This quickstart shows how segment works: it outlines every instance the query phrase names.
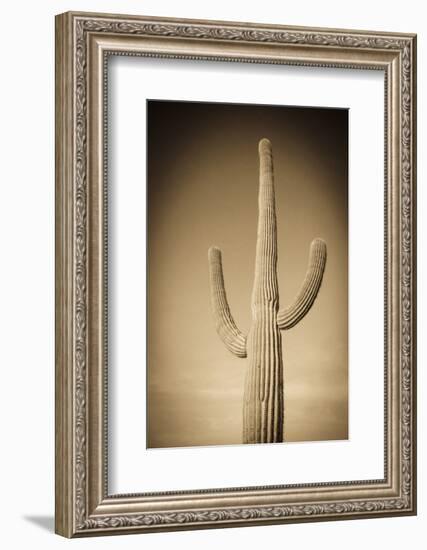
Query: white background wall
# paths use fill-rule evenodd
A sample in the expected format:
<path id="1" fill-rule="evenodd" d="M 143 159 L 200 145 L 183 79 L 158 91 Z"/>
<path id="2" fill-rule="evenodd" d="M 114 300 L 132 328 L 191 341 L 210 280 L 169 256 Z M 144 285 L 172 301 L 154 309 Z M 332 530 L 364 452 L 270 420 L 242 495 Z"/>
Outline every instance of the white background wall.
<path id="1" fill-rule="evenodd" d="M 423 338 L 426 303 L 422 280 L 425 275 L 425 229 L 426 195 L 423 189 L 426 113 L 421 99 L 425 92 L 424 30 L 422 2 L 411 0 L 402 3 L 389 0 L 348 2 L 304 0 L 288 3 L 265 0 L 257 2 L 217 0 L 206 3 L 188 0 L 148 0 L 143 2 L 99 0 L 26 2 L 16 0 L 2 4 L 0 36 L 2 57 L 0 116 L 1 185 L 0 208 L 0 328 L 1 339 L 0 402 L 1 447 L 0 462 L 0 513 L 2 529 L 1 540 L 2 548 L 62 548 L 69 544 L 79 548 L 133 548 L 146 546 L 153 549 L 171 546 L 181 548 L 209 548 L 241 546 L 248 549 L 268 546 L 339 549 L 374 548 L 377 544 L 386 549 L 421 548 L 427 525 L 425 514 L 426 478 L 424 472 L 426 407 L 422 397 L 425 384 Z M 298 25 L 413 32 L 419 33 L 418 55 L 419 59 L 418 86 L 420 99 L 418 111 L 419 251 L 419 442 L 419 513 L 417 517 L 172 533 L 66 541 L 53 534 L 54 487 L 54 135 L 54 15 L 71 9 L 76 10 L 245 21 Z"/>

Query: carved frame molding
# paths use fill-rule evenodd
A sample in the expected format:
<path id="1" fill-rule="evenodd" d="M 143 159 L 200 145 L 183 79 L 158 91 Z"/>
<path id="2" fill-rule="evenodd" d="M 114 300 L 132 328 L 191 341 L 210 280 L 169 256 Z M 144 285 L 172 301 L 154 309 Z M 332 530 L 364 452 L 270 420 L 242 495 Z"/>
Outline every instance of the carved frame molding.
<path id="1" fill-rule="evenodd" d="M 183 529 L 416 514 L 416 430 L 415 249 L 415 195 L 416 35 L 231 23 L 68 12 L 56 17 L 56 513 L 56 532 L 66 537 Z M 133 55 L 253 63 L 278 63 L 326 67 L 366 68 L 385 71 L 385 168 L 386 287 L 385 444 L 385 479 L 356 482 L 311 484 L 108 496 L 106 439 L 107 435 L 105 310 L 106 306 L 104 275 L 105 262 L 106 98 L 107 59 L 109 55 Z"/>

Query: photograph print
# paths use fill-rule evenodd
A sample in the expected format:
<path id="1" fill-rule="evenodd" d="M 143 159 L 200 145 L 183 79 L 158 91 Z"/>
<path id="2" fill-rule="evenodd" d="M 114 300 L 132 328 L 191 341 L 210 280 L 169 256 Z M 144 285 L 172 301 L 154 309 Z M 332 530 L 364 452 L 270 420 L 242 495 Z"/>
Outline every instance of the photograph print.
<path id="1" fill-rule="evenodd" d="M 147 100 L 147 448 L 155 448 L 342 440 L 349 438 L 348 395 L 348 109 Z"/>

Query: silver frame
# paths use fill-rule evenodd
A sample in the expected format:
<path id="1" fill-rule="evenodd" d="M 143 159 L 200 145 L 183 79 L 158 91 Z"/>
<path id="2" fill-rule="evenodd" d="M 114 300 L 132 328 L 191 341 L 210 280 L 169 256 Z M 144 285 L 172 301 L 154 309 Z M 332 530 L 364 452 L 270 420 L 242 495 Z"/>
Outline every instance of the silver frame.
<path id="1" fill-rule="evenodd" d="M 415 212 L 416 35 L 409 34 L 323 29 L 69 12 L 56 17 L 56 445 L 56 532 L 66 537 L 201 528 L 416 514 L 416 416 L 415 253 L 416 249 Z M 107 486 L 106 313 L 106 97 L 106 60 L 109 55 L 132 55 L 237 62 L 287 64 L 307 66 L 381 70 L 385 75 L 385 174 L 386 279 L 385 450 L 385 479 L 328 483 L 122 495 L 109 495 Z"/>

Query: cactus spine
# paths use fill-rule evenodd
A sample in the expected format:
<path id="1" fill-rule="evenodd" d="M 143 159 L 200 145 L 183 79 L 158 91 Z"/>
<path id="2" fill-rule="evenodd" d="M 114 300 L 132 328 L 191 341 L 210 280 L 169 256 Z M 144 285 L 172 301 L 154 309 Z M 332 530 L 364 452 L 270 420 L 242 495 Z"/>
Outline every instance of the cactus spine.
<path id="1" fill-rule="evenodd" d="M 280 310 L 277 274 L 277 232 L 274 189 L 272 150 L 270 140 L 262 139 L 259 143 L 260 173 L 259 190 L 259 212 L 256 250 L 255 273 L 252 295 L 252 322 L 247 338 L 236 326 L 227 301 L 222 268 L 221 251 L 215 247 L 211 247 L 208 254 L 210 270 L 211 298 L 212 308 L 217 332 L 227 349 L 239 358 L 249 357 L 249 362 L 245 382 L 243 412 L 243 443 L 270 443 L 283 441 L 283 421 L 284 413 L 282 348 L 280 331 L 292 328 L 308 313 L 316 298 L 322 281 L 326 260 L 326 245 L 322 239 L 316 239 L 311 243 L 308 268 L 301 288 L 293 303 L 287 308 Z"/>

